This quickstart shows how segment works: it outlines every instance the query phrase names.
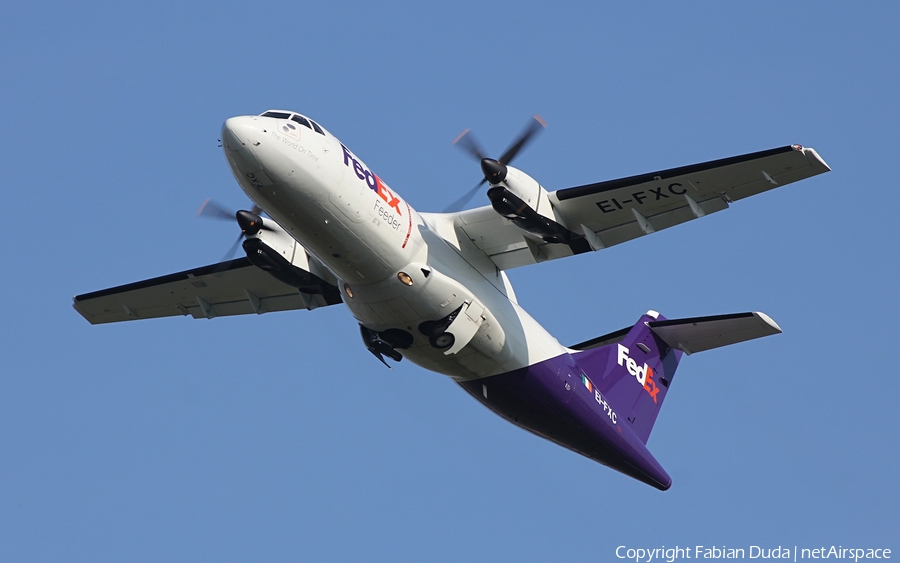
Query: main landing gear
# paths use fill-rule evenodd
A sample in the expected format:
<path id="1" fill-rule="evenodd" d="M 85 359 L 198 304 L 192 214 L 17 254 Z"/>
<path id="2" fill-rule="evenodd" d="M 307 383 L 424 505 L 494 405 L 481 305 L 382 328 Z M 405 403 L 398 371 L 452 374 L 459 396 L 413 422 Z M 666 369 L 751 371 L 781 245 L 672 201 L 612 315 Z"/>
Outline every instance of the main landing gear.
<path id="1" fill-rule="evenodd" d="M 449 350 L 454 344 L 456 339 L 454 335 L 446 331 L 459 314 L 463 306 L 461 306 L 444 318 L 437 321 L 427 321 L 420 324 L 418 328 L 421 333 L 429 338 L 429 342 L 431 346 L 439 350 Z"/>

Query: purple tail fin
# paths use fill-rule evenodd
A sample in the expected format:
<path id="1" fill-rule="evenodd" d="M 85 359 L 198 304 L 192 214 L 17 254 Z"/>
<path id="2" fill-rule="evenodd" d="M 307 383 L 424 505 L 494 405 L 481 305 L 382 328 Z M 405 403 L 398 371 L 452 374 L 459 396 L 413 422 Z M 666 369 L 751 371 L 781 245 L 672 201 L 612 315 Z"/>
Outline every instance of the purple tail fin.
<path id="1" fill-rule="evenodd" d="M 572 347 L 582 351 L 573 355 L 576 362 L 620 416 L 625 418 L 637 437 L 646 444 L 672 381 L 683 351 L 672 348 L 649 328 L 647 323 L 666 320 L 663 316 L 651 311 L 646 314 L 632 327 Z"/>

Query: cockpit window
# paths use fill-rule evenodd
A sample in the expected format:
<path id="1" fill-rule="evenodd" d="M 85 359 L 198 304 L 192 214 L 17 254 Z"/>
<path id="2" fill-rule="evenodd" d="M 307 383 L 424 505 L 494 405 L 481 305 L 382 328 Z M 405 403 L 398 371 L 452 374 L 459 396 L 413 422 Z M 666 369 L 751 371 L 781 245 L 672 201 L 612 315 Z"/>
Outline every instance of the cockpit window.
<path id="1" fill-rule="evenodd" d="M 310 124 L 309 123 L 306 118 L 303 117 L 298 115 L 292 115 L 291 120 L 302 125 L 306 126 L 307 128 L 311 128 Z"/>
<path id="2" fill-rule="evenodd" d="M 263 117 L 269 117 L 279 119 L 290 120 L 311 129 L 324 136 L 325 134 L 324 130 L 316 123 L 310 119 L 300 115 L 282 111 L 274 111 L 270 110 L 260 115 Z"/>

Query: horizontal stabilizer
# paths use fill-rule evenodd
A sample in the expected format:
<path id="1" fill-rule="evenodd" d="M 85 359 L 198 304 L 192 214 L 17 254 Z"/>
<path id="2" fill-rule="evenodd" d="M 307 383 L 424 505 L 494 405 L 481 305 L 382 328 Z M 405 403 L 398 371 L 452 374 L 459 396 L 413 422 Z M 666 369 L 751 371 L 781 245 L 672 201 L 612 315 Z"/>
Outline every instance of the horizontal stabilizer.
<path id="1" fill-rule="evenodd" d="M 690 354 L 780 333 L 782 329 L 769 317 L 760 311 L 734 314 L 647 322 L 648 327 L 671 347 Z"/>

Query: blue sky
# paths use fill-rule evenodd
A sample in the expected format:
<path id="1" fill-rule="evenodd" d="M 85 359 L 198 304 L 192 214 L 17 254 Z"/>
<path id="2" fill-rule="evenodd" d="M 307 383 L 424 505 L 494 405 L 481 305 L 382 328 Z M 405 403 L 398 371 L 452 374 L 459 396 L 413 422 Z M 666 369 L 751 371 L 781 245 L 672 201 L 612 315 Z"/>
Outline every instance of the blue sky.
<path id="1" fill-rule="evenodd" d="M 896 161 L 900 73 L 895 4 L 799 2 L 641 4 L 456 2 L 440 7 L 398 2 L 354 6 L 329 3 L 31 3 L 0 8 L 0 97 L 3 119 L 0 156 L 6 187 L 6 257 L 1 271 L 0 386 L 0 559 L 7 561 L 190 561 L 194 560 L 477 561 L 613 560 L 616 546 L 855 546 L 900 548 L 899 421 L 895 375 L 898 257 Z M 674 317 L 761 310 L 775 318 L 785 334 L 693 356 L 684 361 L 648 445 L 675 482 L 665 494 L 515 428 L 480 406 L 447 379 L 404 362 L 389 372 L 363 348 L 355 321 L 344 308 L 203 321 L 178 318 L 92 327 L 70 307 L 77 294 L 218 261 L 237 235 L 236 227 L 196 219 L 193 214 L 207 196 L 237 208 L 246 204 L 216 144 L 224 119 L 276 107 L 297 109 L 324 124 L 419 211 L 440 210 L 481 179 L 479 166 L 449 144 L 467 126 L 497 155 L 536 112 L 549 127 L 515 162 L 551 190 L 797 143 L 816 148 L 834 172 L 739 202 L 727 211 L 598 253 L 511 272 L 521 304 L 564 343 L 578 342 L 631 324 L 649 308 Z"/>

